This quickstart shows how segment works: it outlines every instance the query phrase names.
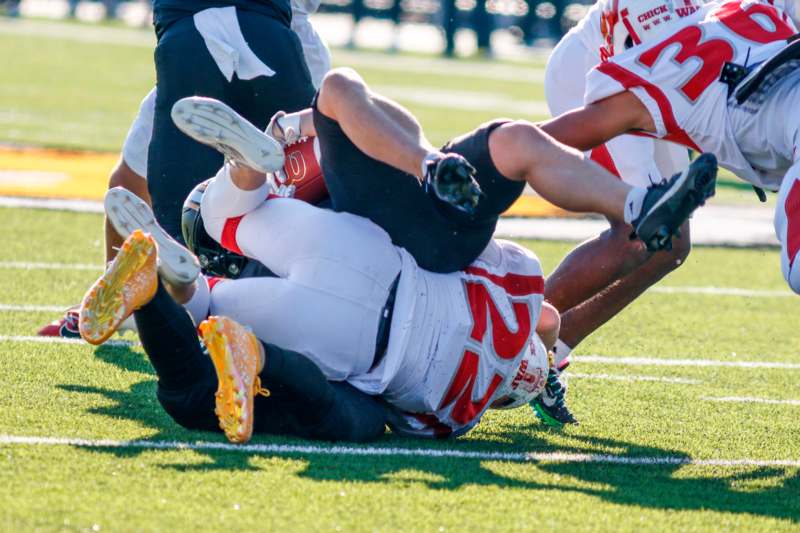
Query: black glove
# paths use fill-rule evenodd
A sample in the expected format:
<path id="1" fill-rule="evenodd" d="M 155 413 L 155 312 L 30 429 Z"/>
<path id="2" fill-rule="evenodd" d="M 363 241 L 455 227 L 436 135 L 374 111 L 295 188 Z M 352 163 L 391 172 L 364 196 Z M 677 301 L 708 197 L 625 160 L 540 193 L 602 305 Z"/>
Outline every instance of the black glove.
<path id="1" fill-rule="evenodd" d="M 453 153 L 449 153 L 427 160 L 424 181 L 425 192 L 431 192 L 439 199 L 468 214 L 474 214 L 482 193 L 479 185 L 475 178 L 476 170 L 463 156 Z"/>

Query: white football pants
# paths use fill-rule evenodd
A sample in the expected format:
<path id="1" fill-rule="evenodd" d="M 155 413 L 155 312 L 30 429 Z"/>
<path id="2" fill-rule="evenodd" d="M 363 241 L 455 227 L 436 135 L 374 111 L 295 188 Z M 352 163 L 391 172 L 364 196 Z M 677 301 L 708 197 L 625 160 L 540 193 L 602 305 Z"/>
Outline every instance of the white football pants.
<path id="1" fill-rule="evenodd" d="M 369 220 L 349 214 L 324 210 L 298 200 L 278 198 L 265 201 L 267 186 L 255 191 L 243 191 L 232 184 L 226 164 L 206 190 L 201 208 L 206 229 L 213 238 L 224 243 L 231 237 L 244 255 L 261 262 L 279 277 L 226 280 L 216 285 L 211 293 L 210 313 L 228 316 L 251 327 L 260 340 L 302 353 L 317 363 L 329 379 L 340 380 L 367 372 L 373 364 L 380 315 L 387 301 L 389 291 L 401 268 L 400 252 L 392 244 L 388 234 Z M 235 217 L 243 215 L 236 228 Z"/>

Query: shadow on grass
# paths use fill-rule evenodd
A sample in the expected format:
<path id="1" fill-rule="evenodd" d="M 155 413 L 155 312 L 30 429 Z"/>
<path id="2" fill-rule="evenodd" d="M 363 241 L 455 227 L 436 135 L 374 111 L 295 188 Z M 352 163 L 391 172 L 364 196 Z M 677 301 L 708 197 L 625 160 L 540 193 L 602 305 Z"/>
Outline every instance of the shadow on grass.
<path id="1" fill-rule="evenodd" d="M 704 467 L 682 471 L 683 465 L 635 465 L 592 463 L 520 463 L 520 469 L 500 468 L 501 462 L 476 459 L 420 456 L 360 456 L 353 460 L 342 460 L 342 455 L 276 454 L 281 457 L 301 459 L 307 464 L 297 475 L 302 478 L 323 482 L 391 483 L 396 484 L 420 483 L 433 490 L 453 490 L 474 485 L 533 490 L 552 490 L 584 494 L 621 505 L 668 510 L 704 510 L 759 515 L 800 522 L 800 468 L 730 468 Z M 552 430 L 539 425 L 510 427 L 502 433 L 503 443 L 481 438 L 456 441 L 434 441 L 385 436 L 375 445 L 412 448 L 456 449 L 466 451 L 526 451 L 586 454 L 608 454 L 623 457 L 668 457 L 690 459 L 684 452 L 621 441 L 581 435 L 575 429 L 564 433 L 566 443 L 555 447 L 548 438 Z M 145 380 L 125 391 L 82 385 L 60 385 L 62 389 L 81 394 L 98 394 L 113 402 L 110 406 L 93 408 L 91 412 L 98 415 L 135 421 L 157 432 L 147 440 L 210 441 L 225 442 L 222 435 L 185 430 L 179 427 L 164 413 L 155 397 L 155 381 Z M 187 464 L 165 464 L 160 467 L 180 472 L 245 471 L 262 469 L 250 459 L 266 455 L 220 450 L 198 450 L 206 461 Z M 153 374 L 145 356 L 126 347 L 101 347 L 94 353 L 99 359 L 125 370 Z M 121 458 L 137 456 L 149 450 L 130 448 L 96 448 L 94 452 L 112 454 Z M 299 443 L 295 438 L 256 436 L 254 443 Z M 544 478 L 548 481 L 534 481 L 525 478 Z M 538 469 L 531 476 L 530 468 Z"/>

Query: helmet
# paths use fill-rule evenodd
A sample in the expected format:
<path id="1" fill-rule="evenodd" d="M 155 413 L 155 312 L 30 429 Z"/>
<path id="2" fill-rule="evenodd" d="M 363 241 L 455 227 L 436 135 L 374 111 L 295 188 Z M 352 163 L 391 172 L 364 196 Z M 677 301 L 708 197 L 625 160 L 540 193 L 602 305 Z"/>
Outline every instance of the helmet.
<path id="1" fill-rule="evenodd" d="M 602 0 L 600 28 L 604 43 L 600 50 L 601 60 L 603 61 L 634 46 L 657 39 L 673 29 L 680 20 L 693 14 L 704 4 L 699 0 Z"/>
<path id="2" fill-rule="evenodd" d="M 538 335 L 534 335 L 518 366 L 517 371 L 512 379 L 507 379 L 498 389 L 498 395 L 490 407 L 497 409 L 512 409 L 527 404 L 543 391 L 550 366 L 547 352 Z"/>
<path id="3" fill-rule="evenodd" d="M 210 180 L 206 180 L 198 185 L 191 191 L 183 205 L 181 221 L 183 238 L 188 248 L 197 256 L 203 271 L 208 274 L 229 278 L 238 278 L 249 259 L 225 249 L 206 233 L 201 215 L 200 208 L 203 196 Z"/>

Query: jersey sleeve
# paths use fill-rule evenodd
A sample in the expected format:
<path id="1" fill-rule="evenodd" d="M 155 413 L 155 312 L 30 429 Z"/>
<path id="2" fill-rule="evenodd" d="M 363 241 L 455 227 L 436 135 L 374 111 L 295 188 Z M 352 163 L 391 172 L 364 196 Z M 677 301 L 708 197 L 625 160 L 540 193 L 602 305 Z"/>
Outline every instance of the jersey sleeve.
<path id="1" fill-rule="evenodd" d="M 628 90 L 637 97 L 646 108 L 651 117 L 656 128 L 654 132 L 647 132 L 648 136 L 663 138 L 669 133 L 662 110 L 664 104 L 669 105 L 668 101 L 657 87 L 629 70 L 622 64 L 612 59 L 595 67 L 587 74 L 585 95 L 584 100 L 587 105 L 615 95 Z"/>

